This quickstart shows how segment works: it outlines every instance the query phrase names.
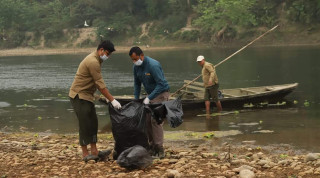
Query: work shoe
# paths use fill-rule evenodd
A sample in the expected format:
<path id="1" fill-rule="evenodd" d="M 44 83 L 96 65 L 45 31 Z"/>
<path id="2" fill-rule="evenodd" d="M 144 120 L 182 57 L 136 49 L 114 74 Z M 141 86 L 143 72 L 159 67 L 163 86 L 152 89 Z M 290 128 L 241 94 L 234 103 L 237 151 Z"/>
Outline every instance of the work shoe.
<path id="1" fill-rule="evenodd" d="M 117 159 L 119 155 L 118 156 L 117 151 L 113 150 L 113 159 L 116 160 L 117 160 Z"/>
<path id="2" fill-rule="evenodd" d="M 159 159 L 163 159 L 165 156 L 165 154 L 163 146 L 155 146 L 154 152 L 155 151 L 153 156 L 159 158 Z"/>
<path id="3" fill-rule="evenodd" d="M 151 155 L 149 156 L 153 156 L 155 154 L 155 150 L 153 145 L 150 145 L 148 151 L 148 153 Z"/>
<path id="4" fill-rule="evenodd" d="M 162 146 L 158 152 L 158 157 L 161 159 L 163 159 L 165 156 L 164 148 Z"/>
<path id="5" fill-rule="evenodd" d="M 99 159 L 99 161 L 103 161 L 106 160 L 107 157 L 111 154 L 112 150 L 110 149 L 105 150 L 99 151 L 98 155 Z"/>
<path id="6" fill-rule="evenodd" d="M 89 155 L 85 157 L 82 159 L 82 160 L 86 162 L 91 161 L 89 160 L 93 160 L 97 162 L 99 159 L 99 157 L 95 155 Z"/>

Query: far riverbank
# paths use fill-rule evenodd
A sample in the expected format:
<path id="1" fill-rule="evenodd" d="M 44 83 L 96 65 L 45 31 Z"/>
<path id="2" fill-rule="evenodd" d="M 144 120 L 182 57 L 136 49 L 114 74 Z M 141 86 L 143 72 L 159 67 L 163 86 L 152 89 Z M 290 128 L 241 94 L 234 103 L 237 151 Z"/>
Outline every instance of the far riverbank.
<path id="1" fill-rule="evenodd" d="M 40 49 L 32 48 L 22 48 L 4 49 L 0 50 L 0 57 L 7 56 L 29 56 L 50 55 L 73 54 L 87 54 L 97 49 L 95 47 L 86 48 L 38 48 Z M 182 49 L 206 48 L 225 48 L 229 47 L 240 48 L 247 44 L 234 44 L 236 43 L 230 44 L 221 45 L 201 44 L 197 43 L 193 44 L 187 44 L 181 44 L 173 46 L 153 46 L 137 45 L 144 51 L 164 51 Z M 302 43 L 286 44 L 278 43 L 272 44 L 264 43 L 258 43 L 250 46 L 251 47 L 286 47 L 309 46 L 320 46 L 320 43 Z M 116 53 L 128 53 L 128 52 L 132 46 L 115 46 L 116 50 Z"/>
<path id="2" fill-rule="evenodd" d="M 15 49 L 10 49 L 0 50 L 0 57 L 3 56 L 31 56 L 48 55 L 69 54 L 87 54 L 97 49 L 95 48 L 44 48 L 40 49 L 26 48 L 13 48 Z M 190 47 L 186 46 L 179 46 L 173 47 L 175 46 L 171 46 L 165 47 L 167 46 L 159 47 L 152 47 L 140 46 L 143 51 L 154 51 L 167 50 L 182 49 L 186 49 Z M 116 51 L 114 52 L 117 53 L 126 53 L 130 51 L 131 46 L 115 46 Z"/>

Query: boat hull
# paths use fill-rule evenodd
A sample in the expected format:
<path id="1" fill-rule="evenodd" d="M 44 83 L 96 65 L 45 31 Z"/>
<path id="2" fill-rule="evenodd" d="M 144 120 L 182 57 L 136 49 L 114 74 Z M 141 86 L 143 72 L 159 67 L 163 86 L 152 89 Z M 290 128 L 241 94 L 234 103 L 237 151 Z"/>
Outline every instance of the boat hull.
<path id="1" fill-rule="evenodd" d="M 281 101 L 283 101 L 285 96 L 289 94 L 295 89 L 296 89 L 298 85 L 299 84 L 296 83 L 292 84 L 279 85 L 269 86 L 264 86 L 266 87 L 273 88 L 271 87 L 278 88 L 273 90 L 258 93 L 254 94 L 250 94 L 242 96 L 230 97 L 225 97 L 220 99 L 223 108 L 240 108 L 244 106 L 246 104 L 257 104 L 266 102 L 271 103 L 275 103 Z M 182 104 L 184 109 L 194 109 L 205 108 L 204 100 L 202 99 L 197 98 L 193 99 L 186 99 L 182 98 Z M 116 99 L 123 105 L 133 100 L 132 97 L 119 97 L 115 96 Z M 253 90 L 259 88 L 263 88 L 261 87 L 253 87 L 251 88 L 246 88 L 246 90 Z M 238 90 L 236 89 L 228 89 L 224 91 L 231 90 Z M 212 103 L 212 106 L 215 106 L 215 103 Z"/>
<path id="2" fill-rule="evenodd" d="M 295 88 L 290 88 L 292 89 L 287 89 L 272 93 L 267 94 L 255 95 L 248 96 L 235 98 L 224 98 L 220 99 L 221 104 L 223 108 L 240 108 L 244 106 L 246 104 L 251 104 L 249 103 L 255 104 L 264 103 L 262 102 L 275 103 L 281 101 L 283 101 L 285 96 L 291 93 L 294 89 Z M 201 108 L 205 108 L 204 100 L 182 100 L 182 104 L 184 109 Z M 215 102 L 210 103 L 214 106 L 215 106 Z"/>

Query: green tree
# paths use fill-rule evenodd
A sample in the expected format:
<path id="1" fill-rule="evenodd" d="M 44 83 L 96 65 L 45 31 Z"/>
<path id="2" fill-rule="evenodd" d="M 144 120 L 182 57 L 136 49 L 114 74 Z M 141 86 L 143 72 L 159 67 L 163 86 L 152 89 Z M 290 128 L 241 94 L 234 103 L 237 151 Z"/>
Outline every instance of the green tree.
<path id="1" fill-rule="evenodd" d="M 219 30 L 223 28 L 235 26 L 253 26 L 257 25 L 256 19 L 254 15 L 250 10 L 256 2 L 256 0 L 241 0 L 243 1 L 235 0 L 199 0 L 198 4 L 195 8 L 195 11 L 198 12 L 199 16 L 195 21 L 195 24 L 202 28 L 203 30 L 208 31 L 212 31 Z"/>
<path id="2" fill-rule="evenodd" d="M 266 26 L 270 26 L 268 27 L 274 26 L 277 22 L 278 17 L 279 19 L 279 15 L 277 11 L 280 6 L 281 8 L 281 3 L 283 3 L 282 1 L 276 0 L 259 0 L 257 4 L 256 2 L 255 5 L 251 8 L 252 13 L 255 15 L 257 24 L 259 25 Z"/>
<path id="3" fill-rule="evenodd" d="M 287 6 L 288 8 L 288 12 L 287 10 L 288 17 L 291 21 L 305 24 L 309 24 L 320 21 L 320 0 L 310 0 L 306 1 L 302 0 L 296 0 L 288 2 Z"/>

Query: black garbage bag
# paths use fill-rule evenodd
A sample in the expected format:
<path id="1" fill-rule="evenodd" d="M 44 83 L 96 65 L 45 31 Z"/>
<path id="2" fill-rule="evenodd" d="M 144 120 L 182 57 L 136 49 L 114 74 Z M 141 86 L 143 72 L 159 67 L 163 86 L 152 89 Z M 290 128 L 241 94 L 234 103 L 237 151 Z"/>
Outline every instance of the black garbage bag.
<path id="1" fill-rule="evenodd" d="M 183 120 L 182 121 L 183 112 L 181 100 L 181 98 L 180 97 L 175 100 L 173 100 L 167 101 L 163 103 L 165 106 L 167 110 L 167 114 L 166 117 L 170 126 L 173 128 L 175 128 L 182 124 Z"/>
<path id="2" fill-rule="evenodd" d="M 149 106 L 152 112 L 152 116 L 154 120 L 155 119 L 157 122 L 157 124 L 162 124 L 164 120 L 165 119 L 167 114 L 167 110 L 164 104 L 161 104 L 155 105 L 152 104 Z"/>
<path id="3" fill-rule="evenodd" d="M 178 99 L 162 102 L 162 104 L 157 106 L 153 108 L 151 105 L 151 109 L 153 113 L 153 117 L 157 122 L 158 124 L 162 123 L 164 118 L 167 118 L 170 127 L 175 128 L 182 124 L 183 120 L 182 118 L 183 114 L 182 104 L 181 101 L 181 97 L 176 98 Z"/>
<path id="4" fill-rule="evenodd" d="M 133 101 L 121 107 L 123 108 L 119 110 L 113 108 L 113 106 L 109 103 L 109 112 L 112 125 L 112 130 L 113 136 L 115 140 L 115 145 L 113 157 L 116 160 L 119 154 L 120 154 L 125 150 L 136 145 L 140 145 L 148 149 L 148 141 L 147 136 L 145 130 L 146 118 L 145 116 L 148 111 L 142 103 L 135 101 Z"/>
<path id="5" fill-rule="evenodd" d="M 153 161 L 152 157 L 150 155 L 147 150 L 143 147 L 139 145 L 136 145 L 125 150 L 120 154 L 117 160 L 117 162 L 120 166 L 130 170 L 135 169 L 143 169 L 151 165 Z"/>
<path id="6" fill-rule="evenodd" d="M 115 140 L 115 145 L 113 157 L 116 160 L 118 156 L 125 150 L 136 145 L 139 145 L 149 149 L 148 139 L 146 133 L 146 113 L 150 112 L 158 124 L 162 123 L 164 118 L 167 118 L 170 126 L 174 128 L 179 126 L 183 121 L 182 119 L 183 113 L 181 101 L 181 98 L 174 100 L 166 101 L 161 103 L 146 105 L 141 103 L 141 101 L 132 101 L 124 105 L 121 110 L 114 109 L 110 103 L 109 106 L 109 112 L 111 120 L 113 136 Z"/>

